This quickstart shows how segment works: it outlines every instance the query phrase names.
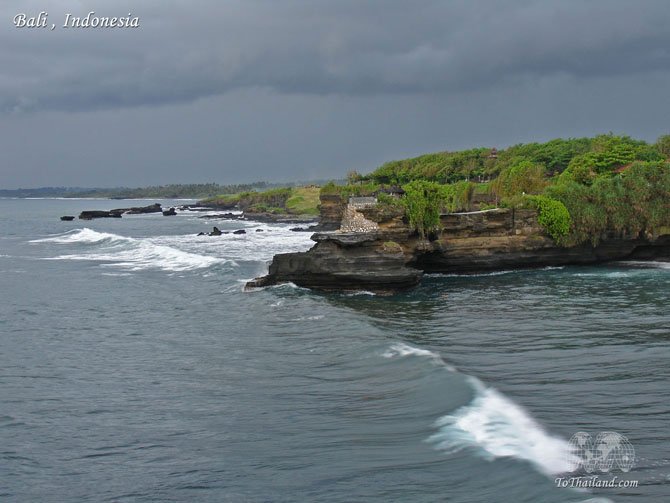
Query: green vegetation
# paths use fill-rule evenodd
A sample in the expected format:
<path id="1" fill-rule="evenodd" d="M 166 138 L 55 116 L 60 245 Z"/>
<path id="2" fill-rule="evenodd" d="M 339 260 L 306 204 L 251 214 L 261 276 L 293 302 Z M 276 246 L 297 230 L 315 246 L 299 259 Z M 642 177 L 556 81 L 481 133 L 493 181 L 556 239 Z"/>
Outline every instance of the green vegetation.
<path id="1" fill-rule="evenodd" d="M 370 190 L 381 185 L 401 185 L 407 194 L 400 200 L 410 224 L 422 237 L 438 229 L 440 212 L 472 209 L 472 201 L 476 198 L 479 209 L 491 209 L 494 198 L 498 206 L 527 207 L 538 210 L 538 222 L 558 244 L 571 245 L 589 241 L 596 245 L 605 233 L 617 233 L 635 236 L 641 233 L 655 234 L 670 227 L 670 135 L 661 136 L 654 144 L 611 133 L 590 138 L 557 139 L 544 143 L 520 144 L 501 150 L 479 148 L 456 152 L 441 152 L 404 160 L 386 163 L 368 175 L 352 174 L 349 180 L 367 184 L 324 189 L 346 192 L 360 186 Z M 379 195 L 379 205 L 400 204 L 391 198 Z M 486 183 L 472 183 L 482 179 Z"/>
<path id="2" fill-rule="evenodd" d="M 547 185 L 545 168 L 542 164 L 534 163 L 528 160 L 519 160 L 519 161 L 503 170 L 500 174 L 490 185 L 490 190 L 499 197 L 510 197 L 519 194 L 540 194 Z"/>
<path id="3" fill-rule="evenodd" d="M 320 189 L 320 195 L 337 195 L 345 200 L 351 197 L 374 196 L 382 186 L 381 184 L 372 182 L 368 183 L 349 183 L 346 185 L 338 185 L 333 182 L 329 182 Z"/>
<path id="4" fill-rule="evenodd" d="M 212 183 L 204 184 L 176 184 L 138 188 L 98 189 L 93 189 L 75 194 L 78 197 L 93 197 L 122 199 L 151 198 L 166 198 L 164 199 L 176 198 L 195 199 L 214 196 L 217 194 L 224 194 L 245 191 L 249 191 L 267 188 L 268 184 L 264 182 L 259 182 L 251 184 L 225 185 L 220 185 Z"/>
<path id="5" fill-rule="evenodd" d="M 418 179 L 443 183 L 451 183 L 466 179 L 495 174 L 495 159 L 489 158 L 491 150 L 486 148 L 480 148 L 456 152 L 442 152 L 424 155 L 419 157 L 398 161 L 393 161 L 386 163 L 369 175 L 361 177 L 362 179 L 380 184 L 402 185 Z"/>
<path id="6" fill-rule="evenodd" d="M 245 212 L 300 215 L 318 215 L 319 187 L 304 187 L 276 188 L 261 192 L 247 191 L 234 194 L 224 194 L 201 201 L 201 203 L 231 208 L 238 207 Z"/>
<path id="7" fill-rule="evenodd" d="M 319 197 L 320 189 L 315 187 L 299 187 L 293 189 L 292 193 L 285 205 L 289 213 L 299 215 L 318 215 L 319 211 L 318 207 L 320 202 Z"/>
<path id="8" fill-rule="evenodd" d="M 405 209 L 405 213 L 411 227 L 422 236 L 439 230 L 439 215 L 446 211 L 452 212 L 464 209 L 468 209 L 470 200 L 474 191 L 474 184 L 467 182 L 461 182 L 445 185 L 434 182 L 422 180 L 415 180 L 402 187 L 406 194 L 400 200 Z M 390 204 L 385 198 L 381 201 Z"/>
<path id="9" fill-rule="evenodd" d="M 444 186 L 434 182 L 418 180 L 409 183 L 404 186 L 405 194 L 402 200 L 406 210 L 406 215 L 409 221 L 410 226 L 414 228 L 420 235 L 424 237 L 429 233 L 439 230 L 439 215 L 445 201 L 445 193 L 443 189 Z"/>
<path id="10" fill-rule="evenodd" d="M 560 201 L 541 195 L 536 196 L 526 196 L 530 203 L 538 212 L 538 222 L 557 243 L 562 244 L 566 244 L 566 238 L 569 234 L 572 223 L 571 217 L 569 212 L 565 205 Z"/>
<path id="11" fill-rule="evenodd" d="M 562 202 L 568 210 L 573 221 L 569 242 L 573 244 L 590 240 L 595 246 L 605 232 L 623 233 L 635 236 L 641 233 L 655 234 L 670 226 L 670 163 L 661 161 L 651 162 L 634 162 L 627 170 L 614 176 L 602 176 L 595 179 L 589 185 L 570 180 L 547 187 L 547 195 Z"/>

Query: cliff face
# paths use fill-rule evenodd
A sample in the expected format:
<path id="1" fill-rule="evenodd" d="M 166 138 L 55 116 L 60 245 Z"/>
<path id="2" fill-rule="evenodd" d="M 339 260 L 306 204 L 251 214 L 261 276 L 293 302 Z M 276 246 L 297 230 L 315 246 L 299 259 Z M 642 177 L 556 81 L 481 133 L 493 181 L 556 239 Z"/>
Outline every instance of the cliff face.
<path id="1" fill-rule="evenodd" d="M 535 211 L 525 210 L 500 209 L 478 212 L 442 215 L 440 233 L 423 239 L 411 231 L 399 210 L 375 207 L 357 210 L 367 219 L 377 223 L 378 229 L 372 232 L 333 232 L 317 234 L 311 237 L 317 243 L 308 252 L 275 255 L 267 276 L 250 282 L 248 286 L 262 286 L 290 281 L 300 286 L 324 290 L 369 290 L 386 293 L 412 287 L 418 283 L 423 272 L 440 273 L 463 273 L 501 269 L 597 263 L 618 259 L 670 259 L 670 234 L 651 238 L 621 235 L 604 236 L 599 245 L 594 247 L 589 243 L 567 248 L 558 246 L 544 232 L 538 223 Z M 334 219 L 335 211 L 330 207 L 331 215 Z"/>
<path id="2" fill-rule="evenodd" d="M 320 197 L 320 201 L 319 210 L 320 216 L 318 228 L 324 231 L 330 231 L 339 230 L 346 206 L 346 204 L 340 196 L 341 195 L 322 195 Z"/>
<path id="3" fill-rule="evenodd" d="M 365 290 L 383 293 L 390 293 L 416 286 L 420 281 L 422 274 L 420 270 L 406 266 L 407 258 L 400 247 L 386 248 L 379 243 L 380 236 L 376 234 L 343 233 L 330 235 L 317 233 L 311 237 L 318 243 L 308 252 L 275 255 L 267 276 L 248 282 L 247 287 L 260 287 L 285 282 L 292 282 L 300 286 L 327 291 L 342 291 Z"/>
<path id="4" fill-rule="evenodd" d="M 604 236 L 597 247 L 587 243 L 571 247 L 557 246 L 553 240 L 545 234 L 538 222 L 536 212 L 532 210 L 497 209 L 484 212 L 445 215 L 440 219 L 444 230 L 428 251 L 415 254 L 412 265 L 426 272 L 459 273 L 522 267 L 536 267 L 596 263 L 629 257 L 638 247 L 648 245 L 655 249 L 658 256 L 664 253 L 663 241 L 653 242 L 633 236 L 618 235 Z"/>

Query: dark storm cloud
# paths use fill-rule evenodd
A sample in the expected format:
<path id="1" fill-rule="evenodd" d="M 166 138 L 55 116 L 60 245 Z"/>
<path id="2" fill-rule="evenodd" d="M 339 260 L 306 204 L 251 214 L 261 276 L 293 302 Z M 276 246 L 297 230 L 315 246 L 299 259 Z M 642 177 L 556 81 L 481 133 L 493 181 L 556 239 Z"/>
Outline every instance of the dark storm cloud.
<path id="1" fill-rule="evenodd" d="M 266 88 L 280 93 L 310 95 L 447 94 L 518 85 L 556 74 L 581 79 L 665 72 L 670 66 L 670 9 L 666 1 L 529 1 L 505 2 L 463 1 L 257 0 L 180 2 L 163 0 L 75 2 L 65 0 L 48 2 L 27 1 L 5 2 L 0 10 L 3 26 L 0 35 L 0 109 L 6 112 L 30 110 L 90 110 L 190 102 L 244 88 Z M 35 13 L 48 9 L 51 21 L 61 26 L 66 12 L 84 16 L 90 9 L 101 15 L 140 15 L 140 29 L 31 31 L 13 28 L 10 21 L 17 12 Z"/>

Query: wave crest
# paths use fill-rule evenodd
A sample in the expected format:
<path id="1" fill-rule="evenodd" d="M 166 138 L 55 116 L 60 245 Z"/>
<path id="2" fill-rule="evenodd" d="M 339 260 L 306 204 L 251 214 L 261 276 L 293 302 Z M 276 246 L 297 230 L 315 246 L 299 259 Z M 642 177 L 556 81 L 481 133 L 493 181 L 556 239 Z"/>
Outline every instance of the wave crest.
<path id="1" fill-rule="evenodd" d="M 469 381 L 476 391 L 477 395 L 471 403 L 458 409 L 452 414 L 446 415 L 437 420 L 435 424 L 440 430 L 428 439 L 437 444 L 437 448 L 451 452 L 474 446 L 481 455 L 489 459 L 509 457 L 531 462 L 545 474 L 550 475 L 569 472 L 572 466 L 570 444 L 560 437 L 549 435 L 536 420 L 522 407 L 493 388 L 487 387 L 476 378 L 468 377 Z"/>
<path id="2" fill-rule="evenodd" d="M 230 261 L 220 258 L 184 251 L 174 247 L 155 243 L 149 238 L 139 239 L 127 237 L 109 233 L 95 231 L 88 228 L 84 228 L 56 236 L 30 241 L 34 243 L 83 244 L 96 245 L 95 251 L 60 255 L 50 260 L 85 260 L 107 262 L 106 266 L 117 267 L 131 271 L 154 269 L 176 272 L 208 268 L 218 264 L 225 264 Z"/>

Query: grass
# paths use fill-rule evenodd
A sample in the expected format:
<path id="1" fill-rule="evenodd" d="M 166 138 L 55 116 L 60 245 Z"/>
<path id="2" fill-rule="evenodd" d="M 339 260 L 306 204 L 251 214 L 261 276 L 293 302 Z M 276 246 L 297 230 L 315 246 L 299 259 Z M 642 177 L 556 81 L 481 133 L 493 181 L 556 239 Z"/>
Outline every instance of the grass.
<path id="1" fill-rule="evenodd" d="M 320 188 L 316 187 L 298 187 L 293 189 L 292 193 L 286 203 L 286 208 L 289 213 L 297 215 L 318 215 L 319 211 L 318 206 L 320 201 L 319 198 Z"/>
<path id="2" fill-rule="evenodd" d="M 231 205 L 238 204 L 245 210 L 257 212 L 266 212 L 276 214 L 287 213 L 293 215 L 307 215 L 314 216 L 319 215 L 320 187 L 296 187 L 273 189 L 262 192 L 245 192 L 234 194 L 224 194 L 202 201 L 206 203 L 216 203 L 224 205 Z"/>

